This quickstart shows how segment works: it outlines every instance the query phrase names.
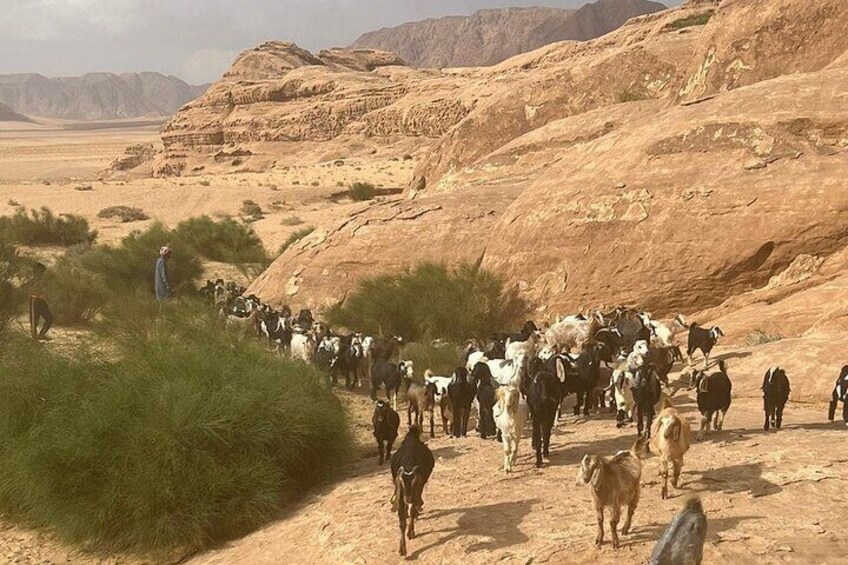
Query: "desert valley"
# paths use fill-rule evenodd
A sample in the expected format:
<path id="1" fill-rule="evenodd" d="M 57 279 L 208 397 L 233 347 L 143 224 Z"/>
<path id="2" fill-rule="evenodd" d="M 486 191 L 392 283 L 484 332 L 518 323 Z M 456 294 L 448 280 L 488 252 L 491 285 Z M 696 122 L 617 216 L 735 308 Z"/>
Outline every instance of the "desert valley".
<path id="1" fill-rule="evenodd" d="M 423 435 L 437 461 L 407 558 L 422 563 L 644 563 L 687 496 L 700 495 L 708 522 L 703 563 L 848 563 L 845 521 L 848 463 L 842 405 L 828 422 L 828 404 L 848 348 L 848 7 L 844 0 L 686 0 L 674 8 L 639 0 L 602 0 L 579 9 L 497 9 L 370 32 L 348 47 L 309 51 L 280 37 L 241 52 L 219 80 L 201 87 L 152 73 L 68 79 L 0 78 L 0 217 L 44 208 L 85 219 L 100 245 L 119 247 L 138 233 L 207 216 L 217 222 L 232 221 L 256 235 L 266 260 L 249 265 L 203 257 L 193 282 L 234 281 L 270 309 L 310 310 L 321 321 L 379 276 L 405 272 L 420 264 L 472 265 L 494 275 L 527 305 L 524 315 L 544 329 L 569 316 L 612 311 L 621 304 L 665 320 L 677 316 L 723 333 L 710 359 L 726 363 L 734 398 L 723 428 L 688 450 L 679 488 L 663 500 L 655 455 L 644 460 L 641 499 L 632 531 L 617 549 L 595 546 L 596 521 L 589 487 L 574 485 L 584 454 L 612 455 L 633 445 L 636 426 L 616 427 L 616 414 L 601 407 L 590 416 L 572 415 L 573 401 L 552 434 L 550 456 L 539 469 L 526 432 L 513 473 L 504 474 L 502 448 L 493 440 L 451 437 L 437 424 L 435 438 Z M 0 561 L 12 563 L 250 563 L 399 563 L 391 475 L 377 464 L 367 386 L 328 394 L 343 407 L 354 453 L 259 523 L 195 536 L 206 541 L 141 555 L 133 543 L 88 543 L 27 513 L 0 488 Z M 44 348 L 57 356 L 88 347 L 103 334 L 107 308 L 79 324 L 58 322 Z M 791 394 L 781 431 L 763 431 L 763 374 L 777 365 L 790 376 Z M 671 400 L 697 433 L 701 417 L 685 354 L 669 372 Z M 76 247 L 17 242 L 18 253 L 53 268 Z M 461 351 L 465 341 L 423 331 L 418 339 Z M 249 344 L 276 364 L 278 357 L 251 336 Z M 118 206 L 137 211 L 132 219 L 102 213 Z M 406 396 L 400 395 L 401 437 L 406 433 Z M 452 370 L 421 365 L 416 357 L 415 381 L 423 381 L 425 369 Z M 26 315 L 19 309 L 10 326 L 26 326 Z M 39 389 L 2 383 L 8 392 Z M 685 350 L 688 326 L 675 339 Z M 490 333 L 516 331 L 523 320 Z M 155 247 L 150 258 L 151 302 Z"/>

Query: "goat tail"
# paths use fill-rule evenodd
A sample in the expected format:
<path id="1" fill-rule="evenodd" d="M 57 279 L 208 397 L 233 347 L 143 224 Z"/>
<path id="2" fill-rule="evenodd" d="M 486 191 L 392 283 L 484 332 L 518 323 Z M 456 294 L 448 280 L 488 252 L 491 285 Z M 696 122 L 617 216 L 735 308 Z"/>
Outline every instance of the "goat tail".
<path id="1" fill-rule="evenodd" d="M 682 431 L 682 424 L 679 418 L 673 417 L 670 422 L 666 428 L 663 434 L 666 439 L 678 443 L 680 442 Z"/>
<path id="2" fill-rule="evenodd" d="M 646 455 L 647 451 L 647 445 L 648 439 L 647 434 L 643 434 L 636 439 L 630 450 L 631 454 L 639 459 L 641 459 Z"/>
<path id="3" fill-rule="evenodd" d="M 397 512 L 401 505 L 405 504 L 404 495 L 404 485 L 402 475 L 402 467 L 395 479 L 395 488 L 391 500 L 391 506 L 392 512 Z"/>
<path id="4" fill-rule="evenodd" d="M 726 363 L 724 359 L 723 359 L 718 362 L 719 369 L 722 373 L 726 373 Z"/>

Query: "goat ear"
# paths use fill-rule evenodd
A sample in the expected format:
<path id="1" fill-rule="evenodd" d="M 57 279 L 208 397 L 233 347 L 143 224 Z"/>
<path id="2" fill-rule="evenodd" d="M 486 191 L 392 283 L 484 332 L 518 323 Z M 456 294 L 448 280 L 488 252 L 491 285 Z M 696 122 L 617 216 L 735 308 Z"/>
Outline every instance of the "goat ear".
<path id="1" fill-rule="evenodd" d="M 599 489 L 603 478 L 603 464 L 599 461 L 596 465 L 595 469 L 592 474 L 590 482 L 593 488 Z"/>

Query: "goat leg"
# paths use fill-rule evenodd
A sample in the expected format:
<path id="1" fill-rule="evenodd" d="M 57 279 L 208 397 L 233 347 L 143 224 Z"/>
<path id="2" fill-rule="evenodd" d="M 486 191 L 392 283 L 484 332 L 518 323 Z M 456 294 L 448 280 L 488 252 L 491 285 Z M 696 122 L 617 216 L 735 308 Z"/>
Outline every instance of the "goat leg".
<path id="1" fill-rule="evenodd" d="M 624 524 L 621 531 L 623 535 L 628 535 L 630 531 L 632 523 L 632 519 L 638 504 L 639 498 L 638 491 L 635 497 L 627 507 L 627 513 Z"/>
<path id="2" fill-rule="evenodd" d="M 668 498 L 668 461 L 664 454 L 660 460 L 660 474 L 663 482 L 661 492 L 661 497 L 663 500 Z"/>
<path id="3" fill-rule="evenodd" d="M 596 546 L 600 548 L 602 546 L 604 538 L 604 509 L 602 503 L 596 500 L 595 506 L 597 523 L 598 527 L 598 533 L 595 542 Z"/>
<path id="4" fill-rule="evenodd" d="M 401 500 L 399 505 L 398 510 L 400 533 L 399 554 L 404 557 L 407 555 L 406 540 L 406 508 L 406 504 L 404 500 Z"/>
<path id="5" fill-rule="evenodd" d="M 618 534 L 617 530 L 620 517 L 620 508 L 617 504 L 613 504 L 610 520 L 610 527 L 611 531 L 612 543 L 614 549 L 619 549 L 619 541 Z M 626 534 L 626 530 L 621 533 Z"/>
<path id="6" fill-rule="evenodd" d="M 434 428 L 434 408 L 431 408 L 430 413 L 430 437 L 433 438 L 435 437 Z"/>
<path id="7" fill-rule="evenodd" d="M 672 479 L 672 484 L 676 489 L 680 489 L 679 483 L 679 479 L 682 465 L 682 461 L 675 458 L 672 462 L 672 468 L 673 472 Z"/>

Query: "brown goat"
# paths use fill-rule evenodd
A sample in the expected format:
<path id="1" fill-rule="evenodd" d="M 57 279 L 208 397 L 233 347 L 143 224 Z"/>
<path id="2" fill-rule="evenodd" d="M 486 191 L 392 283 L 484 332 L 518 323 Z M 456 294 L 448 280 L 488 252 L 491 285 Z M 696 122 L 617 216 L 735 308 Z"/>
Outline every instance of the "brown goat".
<path id="1" fill-rule="evenodd" d="M 436 384 L 431 383 L 427 383 L 423 385 L 417 383 L 409 382 L 407 393 L 408 406 L 407 404 L 408 425 L 412 427 L 413 421 L 412 417 L 415 413 L 415 424 L 422 428 L 424 412 L 429 412 L 430 434 L 431 438 L 435 437 L 434 428 L 434 421 L 435 399 L 437 392 Z"/>
<path id="2" fill-rule="evenodd" d="M 672 468 L 672 484 L 675 489 L 679 488 L 679 478 L 683 462 L 684 455 L 689 449 L 691 442 L 691 425 L 689 419 L 679 414 L 666 398 L 662 412 L 654 422 L 651 438 L 650 448 L 659 456 L 659 470 L 663 483 L 661 494 L 662 499 L 666 499 L 668 495 L 668 486 L 669 464 Z"/>
<path id="3" fill-rule="evenodd" d="M 621 533 L 627 535 L 630 529 L 633 515 L 637 507 L 640 495 L 642 466 L 641 455 L 644 450 L 647 439 L 643 435 L 633 445 L 629 451 L 623 451 L 610 458 L 593 455 L 585 455 L 578 471 L 577 484 L 591 484 L 598 529 L 596 544 L 600 548 L 604 539 L 604 508 L 611 508 L 610 524 L 613 548 L 619 548 L 619 542 L 617 530 L 622 506 L 627 506 L 627 515 Z"/>

